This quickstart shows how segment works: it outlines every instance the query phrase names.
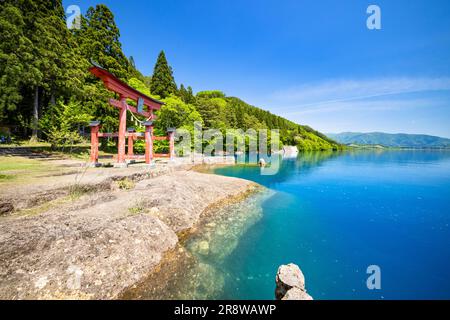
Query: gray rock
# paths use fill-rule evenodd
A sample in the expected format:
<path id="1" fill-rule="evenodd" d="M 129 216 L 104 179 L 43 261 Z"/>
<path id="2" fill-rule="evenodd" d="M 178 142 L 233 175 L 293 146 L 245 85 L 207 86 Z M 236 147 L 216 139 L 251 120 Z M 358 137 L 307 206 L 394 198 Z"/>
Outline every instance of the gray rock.
<path id="1" fill-rule="evenodd" d="M 294 287 L 295 288 L 290 289 L 281 300 L 313 300 L 313 299 L 309 294 L 302 290 Z"/>
<path id="2" fill-rule="evenodd" d="M 287 265 L 282 265 L 278 270 L 276 278 L 276 288 L 275 295 L 277 300 L 311 300 L 312 298 L 306 293 L 305 284 L 305 278 L 302 272 L 298 266 L 294 264 L 289 264 Z"/>
<path id="3" fill-rule="evenodd" d="M 1 201 L 0 199 L 0 216 L 9 214 L 10 213 L 14 210 L 14 207 L 12 203 L 7 201 Z"/>
<path id="4" fill-rule="evenodd" d="M 143 172 L 144 177 L 138 180 L 131 177 L 134 173 L 130 167 L 129 180 L 137 181 L 133 192 L 117 189 L 107 189 L 85 194 L 79 198 L 46 207 L 37 214 L 23 216 L 19 215 L 12 215 L 6 219 L 0 219 L 0 299 L 58 299 L 115 299 L 125 290 L 145 279 L 150 273 L 157 269 L 165 254 L 171 252 L 176 246 L 179 240 L 177 234 L 191 230 L 204 219 L 203 215 L 208 209 L 229 201 L 237 201 L 247 194 L 256 185 L 248 181 L 227 177 L 215 176 L 184 170 L 169 172 L 154 178 L 148 177 L 153 171 Z M 204 254 L 209 255 L 211 243 L 206 241 L 200 248 Z"/>
<path id="5" fill-rule="evenodd" d="M 262 167 L 266 167 L 267 165 L 266 161 L 264 159 L 260 159 L 259 162 L 259 166 Z"/>

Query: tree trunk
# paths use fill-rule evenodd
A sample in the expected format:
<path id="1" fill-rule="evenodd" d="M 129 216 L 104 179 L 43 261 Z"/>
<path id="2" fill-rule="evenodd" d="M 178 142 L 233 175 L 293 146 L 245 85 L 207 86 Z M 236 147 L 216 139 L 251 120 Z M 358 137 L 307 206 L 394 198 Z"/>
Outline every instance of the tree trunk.
<path id="1" fill-rule="evenodd" d="M 35 89 L 34 100 L 33 112 L 32 127 L 32 134 L 30 142 L 37 142 L 38 140 L 38 132 L 39 112 L 39 88 L 37 85 Z"/>
<path id="2" fill-rule="evenodd" d="M 50 103 L 52 106 L 56 105 L 56 99 L 54 94 L 52 92 L 50 99 Z"/>

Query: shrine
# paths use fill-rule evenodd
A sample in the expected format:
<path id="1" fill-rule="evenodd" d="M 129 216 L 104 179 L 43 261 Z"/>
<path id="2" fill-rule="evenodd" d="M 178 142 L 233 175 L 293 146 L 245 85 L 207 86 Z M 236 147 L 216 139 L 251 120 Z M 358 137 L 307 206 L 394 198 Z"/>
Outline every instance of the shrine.
<path id="1" fill-rule="evenodd" d="M 127 84 L 100 66 L 94 65 L 88 70 L 94 75 L 102 80 L 105 87 L 119 96 L 118 100 L 114 99 L 109 100 L 110 105 L 120 110 L 119 117 L 119 129 L 117 133 L 100 133 L 101 123 L 97 121 L 92 121 L 90 125 L 91 129 L 91 147 L 90 162 L 95 166 L 99 164 L 99 138 L 118 138 L 118 152 L 115 165 L 117 167 L 126 167 L 128 162 L 143 159 L 149 166 L 155 158 L 166 158 L 173 159 L 175 155 L 174 146 L 174 142 L 175 128 L 167 128 L 167 136 L 159 137 L 154 135 L 154 121 L 156 118 L 154 111 L 160 110 L 164 103 L 148 96 L 131 87 Z M 131 128 L 127 129 L 127 111 L 139 115 L 143 116 L 147 119 L 142 123 L 145 127 L 145 132 L 140 133 Z M 165 140 L 169 141 L 169 154 L 154 154 L 153 149 L 154 141 L 162 141 Z M 135 140 L 145 140 L 145 155 L 135 155 L 133 149 Z M 128 105 L 127 100 L 132 100 L 136 102 L 136 107 Z"/>

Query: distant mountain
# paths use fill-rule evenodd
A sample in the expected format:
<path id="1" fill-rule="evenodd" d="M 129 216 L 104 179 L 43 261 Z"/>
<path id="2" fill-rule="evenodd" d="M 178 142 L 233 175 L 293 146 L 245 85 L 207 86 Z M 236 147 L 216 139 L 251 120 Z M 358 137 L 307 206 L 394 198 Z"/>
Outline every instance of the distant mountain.
<path id="1" fill-rule="evenodd" d="M 374 145 L 387 147 L 410 148 L 450 148 L 450 139 L 433 136 L 416 134 L 390 134 L 378 132 L 372 133 L 364 133 L 344 132 L 346 133 L 334 134 L 327 134 L 328 137 L 340 143 L 347 145 L 355 144 L 358 145 Z"/>

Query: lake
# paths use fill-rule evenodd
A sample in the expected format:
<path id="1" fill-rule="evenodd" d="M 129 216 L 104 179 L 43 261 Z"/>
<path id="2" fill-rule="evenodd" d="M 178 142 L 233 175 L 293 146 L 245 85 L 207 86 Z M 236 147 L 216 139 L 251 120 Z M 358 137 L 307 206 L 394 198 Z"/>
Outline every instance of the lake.
<path id="1" fill-rule="evenodd" d="M 231 299 L 274 299 L 274 278 L 280 264 L 297 263 L 305 274 L 307 291 L 316 299 L 450 299 L 450 152 L 440 151 L 384 151 L 370 150 L 339 153 L 327 152 L 301 154 L 295 159 L 283 160 L 280 170 L 275 176 L 261 176 L 259 167 L 243 166 L 224 167 L 215 169 L 215 174 L 244 178 L 254 181 L 272 190 L 270 196 L 262 197 L 259 204 L 261 210 L 258 219 L 253 219 L 251 225 L 244 228 L 232 250 L 219 261 L 207 261 L 224 275 L 220 291 L 214 298 Z M 368 290 L 366 283 L 368 277 L 367 268 L 375 264 L 381 268 L 381 290 Z"/>

